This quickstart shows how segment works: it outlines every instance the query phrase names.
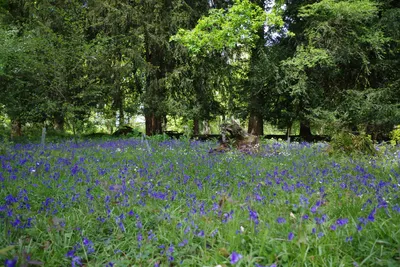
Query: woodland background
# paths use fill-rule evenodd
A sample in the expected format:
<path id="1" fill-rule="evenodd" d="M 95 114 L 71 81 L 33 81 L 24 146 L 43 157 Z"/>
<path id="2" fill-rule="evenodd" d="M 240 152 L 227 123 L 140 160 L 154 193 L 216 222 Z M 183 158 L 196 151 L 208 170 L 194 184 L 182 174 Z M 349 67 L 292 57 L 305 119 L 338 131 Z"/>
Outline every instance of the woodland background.
<path id="1" fill-rule="evenodd" d="M 265 130 L 277 129 L 283 133 L 297 133 L 306 138 L 313 134 L 331 134 L 338 131 L 363 131 L 377 139 L 386 137 L 400 121 L 400 2 L 393 0 L 278 0 L 274 1 L 246 0 L 144 0 L 1 0 L 0 5 L 0 115 L 2 122 L 2 131 L 16 137 L 31 131 L 39 131 L 44 126 L 57 132 L 87 133 L 97 131 L 113 132 L 116 127 L 129 124 L 135 126 L 135 116 L 142 115 L 145 119 L 145 133 L 150 136 L 168 130 L 181 130 L 188 124 L 193 134 L 215 131 L 217 124 L 233 117 L 247 124 L 248 131 L 258 135 L 265 134 Z"/>

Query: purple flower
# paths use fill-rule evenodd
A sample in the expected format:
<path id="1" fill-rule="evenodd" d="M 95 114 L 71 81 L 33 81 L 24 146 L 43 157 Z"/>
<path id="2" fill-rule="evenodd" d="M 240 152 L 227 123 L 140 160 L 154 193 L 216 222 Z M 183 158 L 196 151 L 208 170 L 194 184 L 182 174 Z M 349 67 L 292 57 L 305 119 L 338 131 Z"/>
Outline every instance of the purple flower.
<path id="1" fill-rule="evenodd" d="M 78 256 L 76 256 L 72 258 L 72 262 L 71 263 L 72 267 L 80 266 L 82 265 L 81 260 L 82 259 Z"/>
<path id="2" fill-rule="evenodd" d="M 168 252 L 172 254 L 174 252 L 174 248 L 173 244 L 170 244 L 169 249 L 168 247 Z"/>
<path id="3" fill-rule="evenodd" d="M 83 243 L 87 250 L 88 254 L 94 253 L 95 250 L 94 249 L 93 242 L 88 239 L 85 237 L 84 236 Z"/>
<path id="4" fill-rule="evenodd" d="M 74 250 L 69 250 L 65 256 L 69 258 L 71 258 L 75 256 L 75 252 L 77 252 L 73 249 Z"/>
<path id="5" fill-rule="evenodd" d="M 225 223 L 232 219 L 233 216 L 232 216 L 234 212 L 232 209 L 229 213 L 225 213 L 223 214 L 224 220 L 223 218 L 222 222 Z"/>
<path id="6" fill-rule="evenodd" d="M 186 245 L 187 243 L 188 245 L 188 241 L 189 240 L 185 239 L 177 245 L 180 247 L 182 247 Z"/>
<path id="7" fill-rule="evenodd" d="M 310 211 L 313 213 L 315 213 L 317 210 L 317 206 L 312 206 L 314 207 L 311 207 Z"/>
<path id="8" fill-rule="evenodd" d="M 140 243 L 143 241 L 143 237 L 142 233 L 139 232 L 137 236 L 137 240 L 139 244 Z"/>
<path id="9" fill-rule="evenodd" d="M 288 240 L 291 241 L 293 240 L 294 236 L 293 232 L 290 232 L 288 235 Z"/>
<path id="10" fill-rule="evenodd" d="M 376 221 L 375 220 L 376 208 L 374 208 L 368 216 L 368 220 L 372 222 Z"/>
<path id="11" fill-rule="evenodd" d="M 286 219 L 281 217 L 278 217 L 276 221 L 277 221 L 277 223 L 281 224 L 286 223 Z"/>
<path id="12" fill-rule="evenodd" d="M 78 165 L 74 165 L 74 166 L 75 167 L 71 168 L 71 172 L 72 176 L 76 175 L 76 173 L 77 173 L 79 169 Z"/>
<path id="13" fill-rule="evenodd" d="M 242 259 L 243 256 L 240 254 L 234 251 L 233 251 L 231 255 L 230 256 L 230 260 L 231 264 L 235 264 L 241 259 Z"/>
<path id="14" fill-rule="evenodd" d="M 154 234 L 152 230 L 151 229 L 148 233 L 148 238 L 149 242 L 151 240 L 157 240 L 157 238 L 155 234 Z"/>
<path id="15" fill-rule="evenodd" d="M 202 237 L 204 237 L 204 231 L 202 230 L 198 232 L 197 235 L 197 236 Z"/>
<path id="16" fill-rule="evenodd" d="M 342 226 L 347 224 L 348 223 L 348 219 L 346 218 L 340 218 L 342 219 L 338 219 L 336 222 L 337 225 Z"/>
<path id="17" fill-rule="evenodd" d="M 347 242 L 351 242 L 353 239 L 353 237 L 351 236 L 348 237 L 347 236 L 345 241 Z"/>
<path id="18" fill-rule="evenodd" d="M 302 219 L 305 220 L 309 219 L 309 215 L 308 214 L 304 214 L 306 215 L 303 215 Z"/>
<path id="19" fill-rule="evenodd" d="M 334 231 L 337 229 L 337 226 L 333 224 L 333 225 L 330 226 L 330 229 Z"/>
<path id="20" fill-rule="evenodd" d="M 254 224 L 258 224 L 259 222 L 258 217 L 258 213 L 250 208 L 251 207 L 248 207 L 250 220 L 252 220 L 256 223 Z"/>
<path id="21" fill-rule="evenodd" d="M 211 234 L 210 233 L 211 237 L 213 237 L 218 233 L 218 229 L 215 229 Z"/>
<path id="22" fill-rule="evenodd" d="M 11 260 L 7 259 L 6 260 L 4 264 L 5 267 L 13 267 L 17 266 L 16 263 L 17 265 L 18 258 L 16 257 Z"/>

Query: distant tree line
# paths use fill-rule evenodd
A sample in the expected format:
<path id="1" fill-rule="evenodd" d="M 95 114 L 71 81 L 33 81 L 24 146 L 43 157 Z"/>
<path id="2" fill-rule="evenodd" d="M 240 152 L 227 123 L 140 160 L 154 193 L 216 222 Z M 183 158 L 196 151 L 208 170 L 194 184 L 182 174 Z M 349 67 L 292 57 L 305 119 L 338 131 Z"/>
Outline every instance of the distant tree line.
<path id="1" fill-rule="evenodd" d="M 311 135 L 311 125 L 323 125 L 332 131 L 343 129 L 366 132 L 375 135 L 387 135 L 400 120 L 400 2 L 395 0 L 200 0 L 0 0 L 0 113 L 10 118 L 13 135 L 22 135 L 22 126 L 27 123 L 46 123 L 58 131 L 64 131 L 66 126 L 74 130 L 94 113 L 99 113 L 105 118 L 114 118 L 118 115 L 119 124 L 123 126 L 127 114 L 143 114 L 145 118 L 146 135 L 161 134 L 167 123 L 167 116 L 180 117 L 192 122 L 194 134 L 199 134 L 199 123 L 219 117 L 225 118 L 234 117 L 248 121 L 248 132 L 262 136 L 264 123 L 268 122 L 290 133 L 295 122 L 300 125 L 300 135 L 306 138 Z"/>

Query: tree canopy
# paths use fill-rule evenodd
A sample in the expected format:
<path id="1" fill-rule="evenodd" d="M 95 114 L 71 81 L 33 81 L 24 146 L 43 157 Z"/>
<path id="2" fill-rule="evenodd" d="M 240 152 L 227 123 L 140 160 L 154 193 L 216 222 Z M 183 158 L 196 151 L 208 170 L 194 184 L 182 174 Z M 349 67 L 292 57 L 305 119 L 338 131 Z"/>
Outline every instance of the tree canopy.
<path id="1" fill-rule="evenodd" d="M 141 114 L 145 117 L 146 135 L 159 134 L 167 128 L 169 116 L 192 122 L 194 132 L 199 133 L 199 123 L 220 117 L 224 119 L 234 117 L 248 122 L 248 131 L 257 135 L 263 134 L 263 126 L 267 122 L 289 132 L 296 123 L 300 125 L 300 134 L 306 138 L 319 128 L 344 129 L 366 131 L 374 136 L 387 135 L 400 120 L 400 61 L 400 5 L 395 0 L 308 0 L 274 1 L 238 0 L 229 1 L 185 0 L 114 1 L 108 0 L 58 0 L 54 1 L 2 0 L 0 5 L 0 106 L 2 115 L 10 118 L 13 135 L 20 135 L 24 124 L 44 124 L 60 131 L 65 131 L 65 125 L 76 130 L 93 116 L 100 116 L 113 127 L 125 124 L 130 117 Z"/>

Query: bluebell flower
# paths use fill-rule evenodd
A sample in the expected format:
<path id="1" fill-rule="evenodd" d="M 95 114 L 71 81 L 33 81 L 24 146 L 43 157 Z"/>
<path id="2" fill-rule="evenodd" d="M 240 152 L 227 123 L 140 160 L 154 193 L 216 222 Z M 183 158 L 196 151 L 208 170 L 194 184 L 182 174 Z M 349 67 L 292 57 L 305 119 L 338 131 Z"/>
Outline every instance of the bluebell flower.
<path id="1" fill-rule="evenodd" d="M 204 237 L 205 234 L 203 230 L 200 230 L 197 234 L 197 236 L 202 237 Z"/>
<path id="2" fill-rule="evenodd" d="M 236 264 L 239 260 L 243 258 L 244 257 L 240 254 L 234 251 L 233 251 L 230 256 L 230 263 L 232 264 Z"/>
<path id="3" fill-rule="evenodd" d="M 294 239 L 294 235 L 293 232 L 290 232 L 288 235 L 288 240 L 291 241 Z"/>
<path id="4" fill-rule="evenodd" d="M 148 239 L 149 241 L 153 240 L 157 240 L 157 238 L 155 234 L 154 234 L 152 230 L 148 231 Z"/>
<path id="5" fill-rule="evenodd" d="M 286 223 L 286 219 L 281 217 L 278 217 L 276 221 L 277 221 L 277 223 L 281 224 Z"/>
<path id="6" fill-rule="evenodd" d="M 338 219 L 336 222 L 337 225 L 342 226 L 346 225 L 348 223 L 348 219 L 346 218 L 340 218 L 342 219 Z"/>
<path id="7" fill-rule="evenodd" d="M 372 222 L 376 221 L 375 220 L 376 208 L 374 208 L 370 213 L 368 216 L 368 220 Z"/>
<path id="8" fill-rule="evenodd" d="M 87 253 L 90 254 L 95 252 L 93 242 L 88 239 L 85 236 L 83 239 L 83 243 L 87 250 Z"/>
<path id="9" fill-rule="evenodd" d="M 229 213 L 224 213 L 223 216 L 224 217 L 222 221 L 224 223 L 225 223 L 232 219 L 234 217 L 232 216 L 234 212 L 232 209 Z"/>
<path id="10" fill-rule="evenodd" d="M 76 256 L 72 258 L 72 262 L 71 263 L 72 267 L 82 266 L 80 265 L 82 265 L 81 258 L 78 256 Z"/>
<path id="11" fill-rule="evenodd" d="M 188 245 L 188 241 L 189 240 L 185 239 L 177 245 L 180 247 L 182 247 L 186 245 L 187 243 Z"/>
<path id="12" fill-rule="evenodd" d="M 4 266 L 7 267 L 16 267 L 17 265 L 18 258 L 16 257 L 12 259 L 13 260 L 7 259 L 5 261 Z"/>
<path id="13" fill-rule="evenodd" d="M 312 213 L 316 213 L 317 209 L 317 206 L 312 206 L 310 210 Z"/>
<path id="14" fill-rule="evenodd" d="M 257 225 L 259 222 L 258 217 L 258 213 L 250 208 L 251 207 L 248 207 L 250 220 L 255 221 L 253 222 Z"/>
<path id="15" fill-rule="evenodd" d="M 218 229 L 216 229 L 212 232 L 211 232 L 210 236 L 211 234 L 211 237 L 213 237 L 218 233 Z"/>

